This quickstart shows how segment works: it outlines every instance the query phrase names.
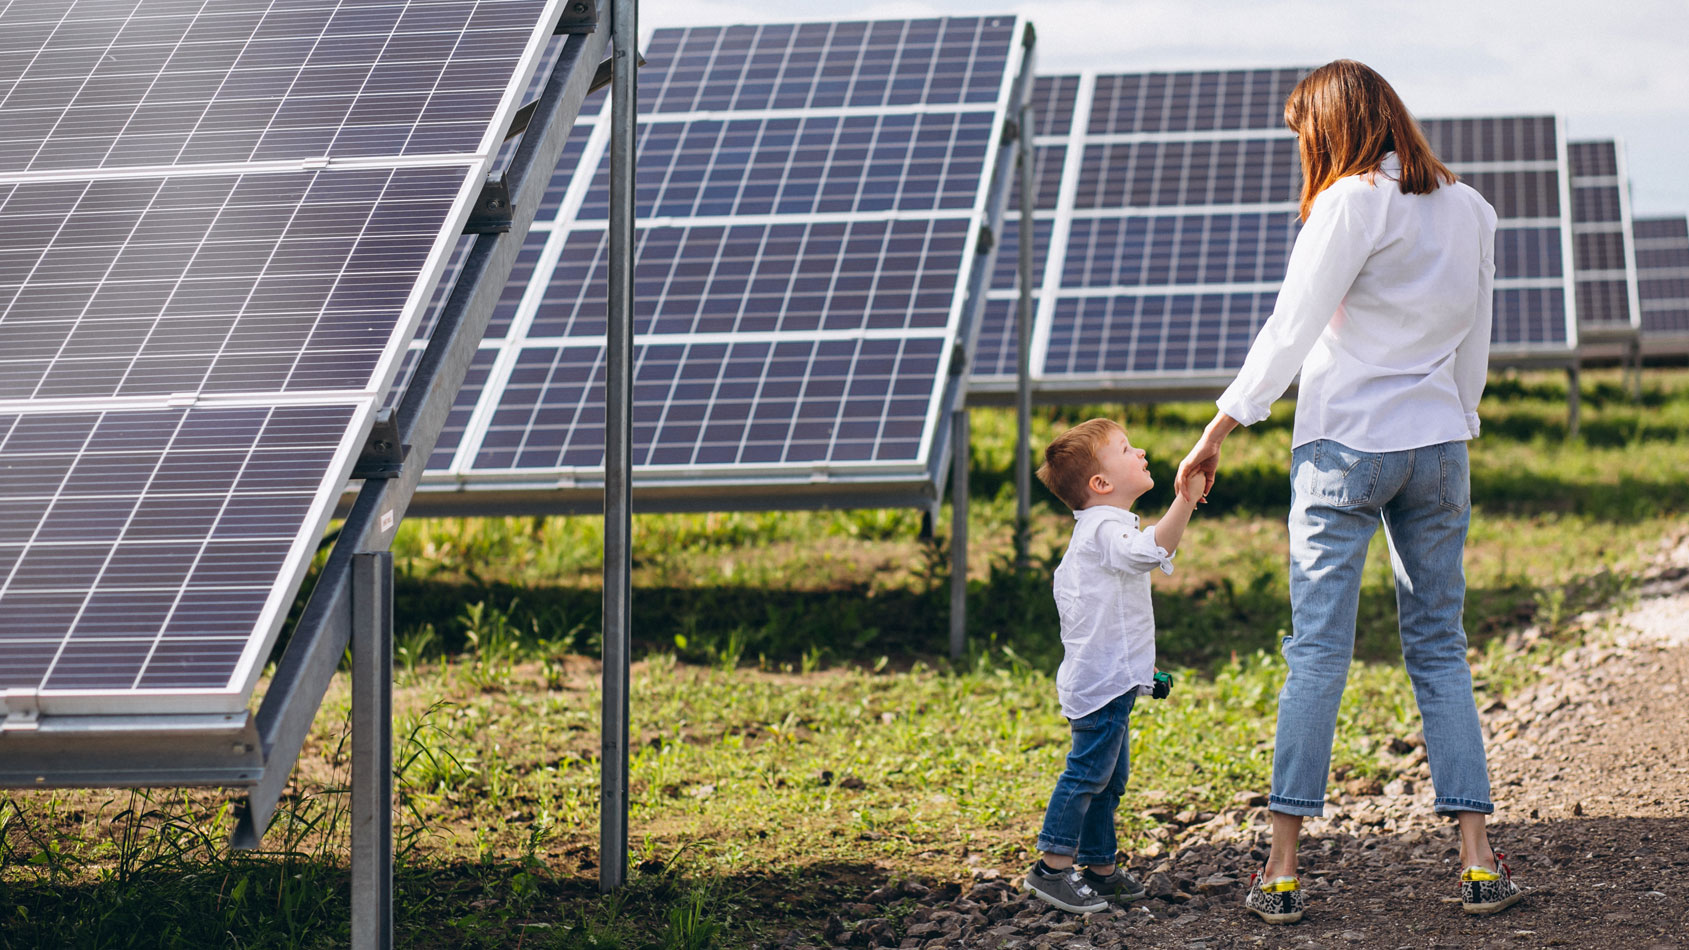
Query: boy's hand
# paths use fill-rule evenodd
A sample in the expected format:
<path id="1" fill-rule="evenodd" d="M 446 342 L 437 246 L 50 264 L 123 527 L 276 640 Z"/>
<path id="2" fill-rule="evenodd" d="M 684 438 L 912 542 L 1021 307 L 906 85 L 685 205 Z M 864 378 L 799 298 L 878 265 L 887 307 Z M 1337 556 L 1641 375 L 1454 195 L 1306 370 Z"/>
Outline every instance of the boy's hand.
<path id="1" fill-rule="evenodd" d="M 1178 493 L 1195 502 L 1205 500 L 1214 480 L 1213 474 L 1199 470 L 1193 469 L 1187 473 L 1185 481 L 1178 486 Z"/>

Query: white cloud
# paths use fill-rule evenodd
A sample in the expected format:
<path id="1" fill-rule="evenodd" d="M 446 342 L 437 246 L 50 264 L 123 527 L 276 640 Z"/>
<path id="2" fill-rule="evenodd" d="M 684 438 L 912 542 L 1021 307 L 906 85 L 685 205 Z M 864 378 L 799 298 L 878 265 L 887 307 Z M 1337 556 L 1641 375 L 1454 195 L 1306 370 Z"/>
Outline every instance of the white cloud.
<path id="1" fill-rule="evenodd" d="M 1246 0 L 1055 0 L 995 4 L 978 0 L 882 0 L 849 8 L 850 19 L 1014 12 L 1027 16 L 1038 29 L 1038 71 L 1171 69 L 1310 64 L 1346 56 L 1367 62 L 1389 78 L 1416 113 L 1434 115 L 1558 112 L 1566 117 L 1573 137 L 1621 136 L 1627 141 L 1637 206 L 1644 213 L 1689 212 L 1689 184 L 1680 169 L 1689 152 L 1689 64 L 1683 45 L 1689 34 L 1689 4 L 1679 0 L 1628 0 L 1614 4 L 1579 3 L 1568 0 L 1342 0 L 1290 0 L 1268 3 Z M 742 0 L 643 0 L 640 21 L 646 27 L 837 18 L 838 4 L 804 0 L 759 3 Z"/>

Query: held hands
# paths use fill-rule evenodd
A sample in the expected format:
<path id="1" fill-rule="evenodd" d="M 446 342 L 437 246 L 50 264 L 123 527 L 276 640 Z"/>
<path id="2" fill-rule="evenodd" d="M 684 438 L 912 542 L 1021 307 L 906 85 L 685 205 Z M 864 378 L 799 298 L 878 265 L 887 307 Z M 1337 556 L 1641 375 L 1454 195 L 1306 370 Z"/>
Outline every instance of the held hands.
<path id="1" fill-rule="evenodd" d="M 1180 464 L 1175 480 L 1176 489 L 1180 495 L 1193 503 L 1204 502 L 1215 480 L 1220 456 L 1220 444 L 1224 437 L 1212 438 L 1206 433 Z"/>

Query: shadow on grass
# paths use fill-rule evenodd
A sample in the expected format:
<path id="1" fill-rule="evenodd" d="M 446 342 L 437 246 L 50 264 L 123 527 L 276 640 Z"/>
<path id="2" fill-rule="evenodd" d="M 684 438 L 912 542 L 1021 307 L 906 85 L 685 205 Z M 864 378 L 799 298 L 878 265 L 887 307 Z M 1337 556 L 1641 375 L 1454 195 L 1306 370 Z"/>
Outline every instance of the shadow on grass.
<path id="1" fill-rule="evenodd" d="M 873 593 L 865 587 L 812 591 L 728 587 L 640 588 L 632 606 L 636 656 L 674 652 L 681 660 L 723 666 L 756 663 L 767 665 L 876 664 L 882 657 L 902 668 L 919 659 L 937 667 L 947 664 L 950 594 L 941 577 L 927 589 Z M 407 633 L 428 626 L 436 633 L 434 648 L 453 654 L 473 649 L 463 618 L 466 604 L 488 604 L 521 647 L 598 655 L 601 594 L 597 589 L 526 587 L 497 583 L 477 585 L 402 576 L 397 582 L 396 625 L 402 650 Z M 1284 571 L 1273 567 L 1245 577 L 1228 578 L 1185 592 L 1154 592 L 1162 665 L 1204 668 L 1258 650 L 1276 651 L 1291 616 Z M 971 651 L 1011 651 L 1020 662 L 1053 673 L 1061 658 L 1058 615 L 1050 593 L 1053 561 L 1019 572 L 1000 564 L 985 581 L 969 584 L 968 626 Z M 1465 623 L 1473 647 L 1536 620 L 1541 604 L 1550 603 L 1557 617 L 1570 617 L 1610 599 L 1624 579 L 1604 575 L 1564 590 L 1546 591 L 1525 584 L 1469 588 Z M 1357 623 L 1356 657 L 1387 661 L 1400 656 L 1393 589 L 1370 586 L 1362 591 Z"/>
<path id="2" fill-rule="evenodd" d="M 815 933 L 826 918 L 885 882 L 886 870 L 868 862 L 831 862 L 731 875 L 677 873 L 649 859 L 634 869 L 626 886 L 613 895 L 600 894 L 593 861 L 566 857 L 549 861 L 460 862 L 399 868 L 395 877 L 395 944 L 421 950 L 515 947 L 549 950 L 672 950 L 747 946 L 761 938 L 772 946 L 791 929 Z M 94 880 L 0 881 L 0 950 L 107 950 L 129 948 L 200 950 L 217 947 L 304 950 L 345 947 L 350 941 L 350 875 L 344 860 L 289 860 L 273 855 L 186 857 L 151 871 Z M 952 897 L 961 889 L 952 883 L 938 892 Z"/>

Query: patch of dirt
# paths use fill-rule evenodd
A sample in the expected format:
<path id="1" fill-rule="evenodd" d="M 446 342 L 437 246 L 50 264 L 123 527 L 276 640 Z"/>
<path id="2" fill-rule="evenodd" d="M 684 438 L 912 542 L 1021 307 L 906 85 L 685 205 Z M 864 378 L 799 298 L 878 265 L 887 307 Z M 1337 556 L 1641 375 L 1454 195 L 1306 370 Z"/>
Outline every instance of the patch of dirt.
<path id="1" fill-rule="evenodd" d="M 1484 718 L 1497 811 L 1490 835 L 1528 894 L 1519 905 L 1493 917 L 1466 917 L 1458 905 L 1458 843 L 1452 822 L 1434 817 L 1423 748 L 1402 742 L 1399 778 L 1380 789 L 1349 786 L 1324 818 L 1307 822 L 1302 851 L 1309 912 L 1297 926 L 1267 926 L 1240 906 L 1250 871 L 1265 861 L 1267 815 L 1258 798 L 1181 831 L 1165 854 L 1141 855 L 1128 863 L 1151 891 L 1147 899 L 1083 918 L 1053 910 L 1018 891 L 1018 868 L 977 870 L 970 889 L 958 896 L 914 882 L 887 884 L 808 931 L 793 931 L 780 944 L 1010 950 L 1165 947 L 1201 950 L 1228 948 L 1353 948 L 1359 950 L 1486 947 L 1620 947 L 1650 950 L 1689 946 L 1689 538 L 1676 539 L 1647 576 L 1638 605 L 1620 615 L 1582 618 L 1596 631 L 1531 686 L 1486 708 Z"/>

